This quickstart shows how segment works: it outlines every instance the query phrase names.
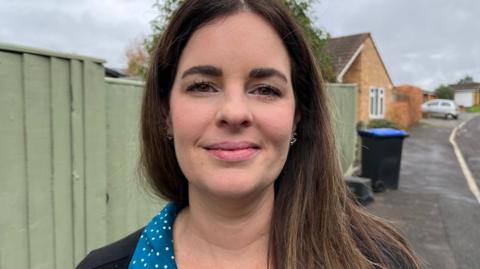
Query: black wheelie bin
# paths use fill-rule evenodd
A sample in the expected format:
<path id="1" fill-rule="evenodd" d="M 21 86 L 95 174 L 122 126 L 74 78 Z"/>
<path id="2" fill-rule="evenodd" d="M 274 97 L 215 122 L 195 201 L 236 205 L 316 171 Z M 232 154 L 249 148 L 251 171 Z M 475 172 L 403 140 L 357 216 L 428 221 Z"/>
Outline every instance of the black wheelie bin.
<path id="1" fill-rule="evenodd" d="M 373 192 L 377 192 L 384 191 L 386 188 L 391 189 L 397 189 L 399 182 L 399 175 L 401 160 L 403 141 L 408 135 L 407 131 L 389 128 L 372 128 L 374 129 L 359 130 L 358 132 L 362 141 L 362 147 L 361 154 L 362 160 L 361 177 L 371 178 Z"/>

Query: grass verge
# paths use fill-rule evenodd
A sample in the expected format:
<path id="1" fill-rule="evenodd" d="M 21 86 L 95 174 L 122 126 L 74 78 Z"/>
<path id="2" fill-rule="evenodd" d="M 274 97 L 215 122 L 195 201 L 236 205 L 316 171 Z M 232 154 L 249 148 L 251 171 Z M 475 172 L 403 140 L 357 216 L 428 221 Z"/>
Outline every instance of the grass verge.
<path id="1" fill-rule="evenodd" d="M 480 113 L 480 105 L 477 105 L 466 109 L 467 112 L 476 113 Z"/>

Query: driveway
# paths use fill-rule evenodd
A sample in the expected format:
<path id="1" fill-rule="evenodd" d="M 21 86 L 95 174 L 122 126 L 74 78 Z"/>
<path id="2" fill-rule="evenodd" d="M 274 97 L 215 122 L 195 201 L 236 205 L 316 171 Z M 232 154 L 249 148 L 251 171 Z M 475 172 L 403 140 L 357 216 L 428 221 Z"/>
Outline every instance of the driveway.
<path id="1" fill-rule="evenodd" d="M 460 120 L 426 119 L 409 131 L 410 135 L 404 142 L 399 189 L 375 194 L 375 201 L 367 206 L 368 211 L 394 222 L 410 242 L 417 253 L 423 260 L 425 268 L 446 269 L 463 269 L 480 268 L 480 206 L 468 188 L 466 181 L 454 153 L 452 146 L 449 142 L 449 137 L 454 127 L 473 116 L 472 114 L 462 114 Z M 471 140 L 475 138 L 466 133 Z M 472 159 L 475 161 L 474 152 Z M 480 153 L 476 151 L 477 157 Z"/>

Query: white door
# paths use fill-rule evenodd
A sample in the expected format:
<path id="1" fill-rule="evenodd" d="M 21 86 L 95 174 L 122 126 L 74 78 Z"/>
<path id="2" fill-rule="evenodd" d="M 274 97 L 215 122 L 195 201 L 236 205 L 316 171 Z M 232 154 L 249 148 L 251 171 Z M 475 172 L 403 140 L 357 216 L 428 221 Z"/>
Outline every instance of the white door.
<path id="1" fill-rule="evenodd" d="M 466 107 L 472 107 L 473 105 L 473 92 L 466 91 L 464 92 L 456 91 L 458 92 L 455 92 L 454 100 L 455 98 L 455 103 L 460 106 L 460 105 Z"/>

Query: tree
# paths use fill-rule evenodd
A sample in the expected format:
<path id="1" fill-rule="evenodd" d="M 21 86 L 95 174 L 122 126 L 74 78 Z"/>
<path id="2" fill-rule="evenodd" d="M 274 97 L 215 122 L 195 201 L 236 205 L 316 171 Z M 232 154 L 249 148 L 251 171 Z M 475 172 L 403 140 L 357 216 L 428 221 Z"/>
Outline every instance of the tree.
<path id="1" fill-rule="evenodd" d="M 329 56 L 322 51 L 329 37 L 329 34 L 315 27 L 312 20 L 309 15 L 313 4 L 319 0 L 282 0 L 290 10 L 292 15 L 303 29 L 313 49 L 314 54 L 320 66 L 322 73 L 324 79 L 331 82 L 335 81 L 335 77 L 331 61 Z M 144 48 L 150 53 L 153 51 L 154 47 L 164 30 L 174 11 L 183 0 L 157 0 L 153 6 L 157 11 L 159 15 L 150 22 L 152 34 L 144 40 Z M 144 72 L 146 71 L 146 65 L 137 70 Z M 138 65 L 136 64 L 129 61 L 129 65 Z M 134 61 L 136 57 L 131 57 L 130 59 Z M 145 73 L 139 73 L 142 75 Z"/>
<path id="2" fill-rule="evenodd" d="M 127 64 L 127 74 L 131 76 L 144 76 L 148 67 L 149 55 L 144 45 L 143 41 L 136 40 L 130 44 L 126 51 L 126 55 L 128 63 Z"/>
<path id="3" fill-rule="evenodd" d="M 448 99 L 453 100 L 454 98 L 454 89 L 448 86 L 442 84 L 434 90 L 436 97 L 442 99 Z"/>
<path id="4" fill-rule="evenodd" d="M 149 37 L 145 39 L 144 43 L 146 48 L 149 53 L 152 53 L 156 43 L 157 43 L 159 38 L 164 31 L 168 23 L 173 15 L 173 13 L 181 2 L 186 0 L 155 0 L 155 2 L 152 7 L 157 10 L 158 14 L 150 23 L 151 29 L 152 29 L 152 33 Z"/>
<path id="5" fill-rule="evenodd" d="M 283 0 L 286 6 L 290 9 L 291 13 L 296 20 L 298 24 L 302 27 L 307 38 L 310 42 L 313 49 L 313 52 L 317 60 L 321 70 L 323 78 L 327 81 L 331 82 L 335 82 L 336 79 L 331 61 L 330 56 L 324 52 L 324 48 L 330 36 L 328 33 L 321 30 L 315 27 L 311 18 L 310 14 L 312 5 L 319 0 Z"/>
<path id="6" fill-rule="evenodd" d="M 468 75 L 458 81 L 458 84 L 460 84 L 473 83 L 474 81 L 472 76 Z"/>

